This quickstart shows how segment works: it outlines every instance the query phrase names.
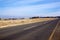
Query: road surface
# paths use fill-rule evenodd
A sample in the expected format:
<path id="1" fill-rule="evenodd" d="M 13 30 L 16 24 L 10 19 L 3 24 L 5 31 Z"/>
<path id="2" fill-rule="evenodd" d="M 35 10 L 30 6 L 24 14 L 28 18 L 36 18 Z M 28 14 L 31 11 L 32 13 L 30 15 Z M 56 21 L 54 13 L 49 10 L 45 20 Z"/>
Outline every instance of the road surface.
<path id="1" fill-rule="evenodd" d="M 40 22 L 30 24 L 22 25 L 15 26 L 13 27 L 0 29 L 0 40 L 49 40 L 50 37 L 57 24 L 59 20 L 51 20 L 53 21 Z"/>

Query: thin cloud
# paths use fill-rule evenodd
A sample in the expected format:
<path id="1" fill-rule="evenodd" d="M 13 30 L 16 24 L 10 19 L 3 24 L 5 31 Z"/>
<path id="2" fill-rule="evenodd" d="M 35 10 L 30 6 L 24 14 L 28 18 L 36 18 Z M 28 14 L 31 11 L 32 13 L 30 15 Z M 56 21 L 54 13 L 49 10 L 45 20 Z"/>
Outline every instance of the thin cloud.
<path id="1" fill-rule="evenodd" d="M 37 5 L 29 6 L 21 7 L 9 8 L 9 7 L 4 9 L 4 13 L 3 11 L 4 15 L 15 15 L 13 14 L 18 15 L 20 15 L 18 14 L 22 15 L 26 14 L 27 15 L 34 13 L 36 14 L 37 13 L 41 13 L 39 14 L 43 13 L 44 15 L 43 10 L 44 12 L 49 10 L 45 10 L 47 9 L 59 7 L 60 2 L 59 4 L 59 2 L 55 2 L 53 3 L 45 4 L 41 5 Z"/>
<path id="2" fill-rule="evenodd" d="M 60 2 L 43 3 L 43 4 L 37 4 L 37 5 L 29 5 L 30 3 L 35 3 L 40 1 L 45 1 L 45 0 L 30 0 L 28 1 L 28 0 L 20 0 L 19 2 L 18 0 L 8 0 L 8 1 L 7 0 L 6 1 L 3 0 L 5 2 L 5 4 L 3 4 L 4 7 L 3 7 L 0 15 L 9 15 L 9 16 L 36 16 L 37 15 L 38 16 L 38 15 L 44 16 L 44 15 L 47 16 L 48 15 L 50 16 L 50 15 L 54 15 L 55 14 L 56 15 L 56 13 L 57 13 L 58 16 L 60 12 L 57 11 L 57 12 L 54 12 L 54 10 L 57 10 L 52 8 L 57 8 L 60 7 Z M 20 6 L 21 4 L 22 6 Z M 23 5 L 25 5 L 24 7 Z M 17 6 L 17 5 L 19 5 Z M 47 0 L 46 1 L 47 1 Z M 28 5 L 27 4 L 28 4 Z M 15 5 L 15 6 L 14 6 Z M 5 7 L 6 6 L 6 7 Z M 52 10 L 52 11 L 51 11 Z"/>
<path id="3" fill-rule="evenodd" d="M 41 1 L 45 1 L 43 0 L 4 0 L 0 1 L 4 7 L 10 7 L 19 6 L 23 6 L 31 4 L 31 3 L 35 3 Z"/>
<path id="4" fill-rule="evenodd" d="M 23 3 L 21 4 L 26 3 L 31 3 L 40 1 L 44 1 L 42 0 L 0 0 L 1 1 L 5 3 Z"/>
<path id="5" fill-rule="evenodd" d="M 48 12 L 47 16 L 60 16 L 60 10 L 55 12 L 49 13 Z"/>

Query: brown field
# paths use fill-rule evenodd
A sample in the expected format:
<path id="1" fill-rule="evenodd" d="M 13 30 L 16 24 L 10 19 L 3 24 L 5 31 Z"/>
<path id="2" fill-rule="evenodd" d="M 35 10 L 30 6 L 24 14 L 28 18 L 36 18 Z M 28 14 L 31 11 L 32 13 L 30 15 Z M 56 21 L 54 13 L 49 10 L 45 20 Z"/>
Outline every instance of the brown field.
<path id="1" fill-rule="evenodd" d="M 57 19 L 55 18 L 37 18 L 35 19 L 28 19 L 16 20 L 0 20 L 0 28 L 2 28 L 10 26 L 20 25 L 32 23 L 39 22 L 47 21 Z"/>

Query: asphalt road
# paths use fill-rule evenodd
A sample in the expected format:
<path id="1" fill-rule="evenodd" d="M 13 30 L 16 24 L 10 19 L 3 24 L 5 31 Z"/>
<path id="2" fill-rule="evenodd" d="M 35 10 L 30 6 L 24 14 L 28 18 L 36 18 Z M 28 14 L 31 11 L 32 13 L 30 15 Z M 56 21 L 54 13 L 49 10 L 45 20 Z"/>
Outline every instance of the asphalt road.
<path id="1" fill-rule="evenodd" d="M 48 40 L 52 32 L 56 26 L 59 20 L 51 20 L 53 21 L 40 22 L 29 24 L 24 25 L 20 25 L 8 28 L 0 29 L 0 40 Z"/>

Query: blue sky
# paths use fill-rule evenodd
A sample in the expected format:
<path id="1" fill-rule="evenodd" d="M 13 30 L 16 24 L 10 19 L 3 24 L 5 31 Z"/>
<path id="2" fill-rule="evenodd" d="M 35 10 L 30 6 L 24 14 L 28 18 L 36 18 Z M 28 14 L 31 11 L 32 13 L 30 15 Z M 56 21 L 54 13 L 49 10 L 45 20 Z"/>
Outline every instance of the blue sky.
<path id="1" fill-rule="evenodd" d="M 60 0 L 0 0 L 0 17 L 25 17 L 38 16 L 60 16 Z"/>

